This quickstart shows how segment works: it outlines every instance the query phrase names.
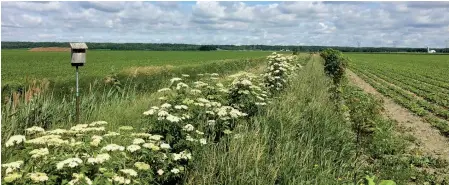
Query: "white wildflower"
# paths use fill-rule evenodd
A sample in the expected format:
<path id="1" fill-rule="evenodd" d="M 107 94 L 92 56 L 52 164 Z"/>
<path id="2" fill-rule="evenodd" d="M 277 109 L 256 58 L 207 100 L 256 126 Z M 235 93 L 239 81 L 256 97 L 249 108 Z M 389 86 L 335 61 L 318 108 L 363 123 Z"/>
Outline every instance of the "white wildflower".
<path id="1" fill-rule="evenodd" d="M 196 130 L 195 132 L 200 135 L 204 135 L 204 133 L 200 131 Z"/>
<path id="2" fill-rule="evenodd" d="M 10 183 L 16 181 L 16 180 L 21 178 L 22 176 L 21 174 L 17 173 L 10 173 L 12 174 L 7 174 L 3 179 L 2 184 L 3 182 Z"/>
<path id="3" fill-rule="evenodd" d="M 163 89 L 159 89 L 158 92 L 163 92 L 172 90 L 169 88 L 161 88 Z"/>
<path id="4" fill-rule="evenodd" d="M 16 170 L 20 169 L 21 167 L 24 163 L 23 161 L 17 161 L 9 163 L 0 165 L 4 168 L 6 168 L 5 174 L 9 174 Z"/>
<path id="5" fill-rule="evenodd" d="M 29 152 L 30 155 L 33 155 L 30 157 L 34 158 L 38 158 L 49 154 L 49 152 L 48 148 L 38 148 L 40 149 L 35 149 Z"/>
<path id="6" fill-rule="evenodd" d="M 165 108 L 166 109 L 171 107 L 172 105 L 168 103 L 165 103 L 161 105 L 161 108 Z"/>
<path id="7" fill-rule="evenodd" d="M 26 141 L 26 140 L 25 136 L 21 135 L 15 135 L 11 137 L 10 137 L 8 141 L 6 142 L 5 146 L 8 147 L 13 146 L 17 144 L 17 145 L 21 143 Z"/>
<path id="8" fill-rule="evenodd" d="M 166 118 L 167 120 L 171 122 L 176 123 L 180 121 L 180 118 L 176 116 L 169 114 L 168 114 Z"/>
<path id="9" fill-rule="evenodd" d="M 32 134 L 45 132 L 46 131 L 42 128 L 37 126 L 32 126 L 34 127 L 27 128 L 26 131 L 27 134 Z"/>
<path id="10" fill-rule="evenodd" d="M 150 165 L 146 164 L 148 163 L 140 162 L 136 162 L 134 165 L 137 169 L 145 171 L 150 169 Z"/>
<path id="11" fill-rule="evenodd" d="M 209 126 L 214 126 L 216 122 L 215 120 L 208 120 L 207 122 Z"/>
<path id="12" fill-rule="evenodd" d="M 108 144 L 108 145 L 102 148 L 101 151 L 118 151 L 116 150 L 120 151 L 123 151 L 125 148 L 122 146 L 115 144 Z"/>
<path id="13" fill-rule="evenodd" d="M 70 185 L 81 184 L 85 184 L 92 185 L 92 183 L 91 179 L 84 175 L 85 174 L 80 174 L 74 173 L 72 175 L 73 179 L 69 182 L 67 183 Z M 84 180 L 84 183 L 81 182 Z"/>
<path id="14" fill-rule="evenodd" d="M 162 110 L 158 112 L 158 117 L 164 117 L 170 114 L 166 111 Z"/>
<path id="15" fill-rule="evenodd" d="M 151 135 L 153 136 L 149 137 L 150 140 L 154 140 L 157 141 L 162 140 L 160 139 L 164 137 L 160 135 Z"/>
<path id="16" fill-rule="evenodd" d="M 173 78 L 170 80 L 171 82 L 172 83 L 179 81 L 182 81 L 182 79 L 180 78 Z"/>
<path id="17" fill-rule="evenodd" d="M 203 138 L 199 140 L 200 143 L 204 145 L 208 143 L 207 142 L 205 138 Z"/>
<path id="18" fill-rule="evenodd" d="M 164 173 L 165 172 L 161 169 L 160 169 L 157 171 L 158 175 L 163 175 Z"/>
<path id="19" fill-rule="evenodd" d="M 126 179 L 126 178 L 121 176 L 115 175 L 115 177 L 114 175 L 112 179 L 115 183 L 116 182 L 119 184 L 130 184 L 131 182 L 131 180 L 130 179 Z"/>
<path id="20" fill-rule="evenodd" d="M 95 135 L 91 137 L 92 141 L 90 143 L 91 146 L 98 146 L 103 139 L 103 137 L 96 135 Z"/>
<path id="21" fill-rule="evenodd" d="M 116 132 L 110 132 L 110 131 L 106 134 L 102 136 L 106 137 L 117 136 L 121 134 Z"/>
<path id="22" fill-rule="evenodd" d="M 142 148 L 138 145 L 129 145 L 131 146 L 127 146 L 126 150 L 127 148 L 128 151 L 132 153 L 136 151 L 141 149 Z"/>
<path id="23" fill-rule="evenodd" d="M 56 129 L 54 130 L 48 131 L 45 133 L 50 134 L 54 134 L 59 135 L 64 134 L 68 132 L 66 129 Z"/>
<path id="24" fill-rule="evenodd" d="M 155 109 L 151 109 L 149 110 L 144 112 L 143 114 L 146 115 L 153 115 L 155 113 Z"/>
<path id="25" fill-rule="evenodd" d="M 175 108 L 176 109 L 180 110 L 181 109 L 187 110 L 188 108 L 188 106 L 184 105 L 176 105 Z"/>
<path id="26" fill-rule="evenodd" d="M 181 82 L 179 84 L 178 82 L 176 89 L 179 90 L 183 88 L 187 88 L 190 87 L 186 84 Z"/>
<path id="27" fill-rule="evenodd" d="M 105 125 L 109 124 L 105 121 L 96 121 L 91 123 L 88 125 L 92 127 L 93 126 L 98 126 Z"/>
<path id="28" fill-rule="evenodd" d="M 153 143 L 144 143 L 142 146 L 145 148 L 151 149 L 151 150 L 155 151 L 159 151 L 160 149 L 161 148 Z"/>
<path id="29" fill-rule="evenodd" d="M 66 166 L 70 168 L 73 168 L 79 166 L 81 163 L 82 165 L 82 160 L 79 158 L 69 158 L 63 161 L 61 161 L 56 165 L 58 170 L 59 170 L 65 167 Z"/>
<path id="30" fill-rule="evenodd" d="M 171 148 L 169 144 L 163 143 L 161 143 L 160 146 L 160 148 L 165 149 L 170 149 Z"/>
<path id="31" fill-rule="evenodd" d="M 101 153 L 103 154 L 99 154 L 95 157 L 88 158 L 87 163 L 94 164 L 101 164 L 110 159 L 110 155 L 106 153 Z"/>
<path id="32" fill-rule="evenodd" d="M 133 140 L 133 144 L 135 145 L 139 145 L 140 144 L 145 143 L 145 140 L 140 138 L 136 138 Z"/>
<path id="33" fill-rule="evenodd" d="M 136 177 L 138 175 L 136 171 L 132 169 L 121 169 L 120 171 L 124 173 L 125 174 L 126 174 L 130 176 Z"/>
<path id="34" fill-rule="evenodd" d="M 204 98 L 198 98 L 197 101 L 203 103 L 210 103 L 210 101 Z"/>
<path id="35" fill-rule="evenodd" d="M 183 129 L 184 130 L 189 132 L 194 130 L 194 126 L 190 124 L 188 124 L 184 126 Z"/>
<path id="36" fill-rule="evenodd" d="M 28 174 L 30 179 L 35 183 L 38 183 L 48 181 L 49 178 L 48 177 L 46 173 L 34 172 L 36 173 L 30 173 Z"/>
<path id="37" fill-rule="evenodd" d="M 180 172 L 180 170 L 176 168 L 174 168 L 170 171 L 175 174 L 176 174 Z"/>

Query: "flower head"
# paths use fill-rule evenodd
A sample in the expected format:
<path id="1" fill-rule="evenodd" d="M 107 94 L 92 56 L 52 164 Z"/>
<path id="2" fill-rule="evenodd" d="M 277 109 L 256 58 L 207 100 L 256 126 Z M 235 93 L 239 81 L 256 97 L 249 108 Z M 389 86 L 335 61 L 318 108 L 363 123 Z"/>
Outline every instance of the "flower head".
<path id="1" fill-rule="evenodd" d="M 110 159 L 110 155 L 106 153 L 101 153 L 103 154 L 99 154 L 95 157 L 88 158 L 87 163 L 94 164 L 101 164 Z"/>
<path id="2" fill-rule="evenodd" d="M 145 171 L 150 169 L 150 165 L 146 164 L 148 163 L 140 162 L 136 162 L 134 165 L 137 169 Z"/>
<path id="3" fill-rule="evenodd" d="M 41 133 L 46 131 L 42 128 L 37 126 L 34 126 L 26 129 L 27 134 Z"/>
<path id="4" fill-rule="evenodd" d="M 49 152 L 48 148 L 38 148 L 40 149 L 35 149 L 28 153 L 33 156 L 30 157 L 34 158 L 38 158 L 49 154 Z"/>
<path id="5" fill-rule="evenodd" d="M 63 161 L 61 161 L 56 165 L 58 170 L 60 170 L 66 166 L 70 168 L 73 168 L 78 166 L 84 162 L 79 158 L 69 158 Z"/>
<path id="6" fill-rule="evenodd" d="M 138 145 L 131 145 L 126 148 L 129 152 L 131 152 L 132 153 L 136 151 L 141 149 L 142 148 Z"/>
<path id="7" fill-rule="evenodd" d="M 6 143 L 5 146 L 8 147 L 13 146 L 17 144 L 17 145 L 21 143 L 26 141 L 26 140 L 25 136 L 21 135 L 14 135 L 13 137 L 12 135 Z"/>
<path id="8" fill-rule="evenodd" d="M 135 177 L 138 175 L 136 171 L 132 169 L 122 169 L 119 171 L 127 175 Z"/>
<path id="9" fill-rule="evenodd" d="M 43 173 L 38 172 L 34 173 L 29 173 L 29 177 L 32 181 L 36 183 L 43 182 L 47 181 L 49 179 L 46 173 Z"/>
<path id="10" fill-rule="evenodd" d="M 125 148 L 122 146 L 115 144 L 108 144 L 108 145 L 102 148 L 101 151 L 123 151 Z"/>

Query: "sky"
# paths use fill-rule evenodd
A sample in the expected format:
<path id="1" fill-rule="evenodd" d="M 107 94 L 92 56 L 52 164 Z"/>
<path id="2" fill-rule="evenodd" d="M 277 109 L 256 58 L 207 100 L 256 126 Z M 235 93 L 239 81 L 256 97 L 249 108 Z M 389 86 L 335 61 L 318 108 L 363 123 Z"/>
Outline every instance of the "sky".
<path id="1" fill-rule="evenodd" d="M 97 2 L 92 1 L 74 2 L 11 2 L 1 2 L 1 41 L 42 41 L 61 42 L 164 43 L 207 44 L 224 44 L 247 45 L 254 44 L 277 45 L 311 45 L 334 46 L 354 46 L 371 47 L 419 47 L 444 48 L 449 42 L 449 2 L 290 2 L 218 2 L 214 1 L 184 2 L 130 2 L 107 2 L 103 1 Z"/>

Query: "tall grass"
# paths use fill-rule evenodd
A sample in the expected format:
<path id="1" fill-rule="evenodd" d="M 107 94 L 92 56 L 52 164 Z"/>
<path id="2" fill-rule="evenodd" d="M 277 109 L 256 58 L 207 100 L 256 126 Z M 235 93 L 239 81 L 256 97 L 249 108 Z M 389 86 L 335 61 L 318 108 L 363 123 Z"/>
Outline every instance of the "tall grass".
<path id="1" fill-rule="evenodd" d="M 354 159 L 354 149 L 353 134 L 350 127 L 334 109 L 333 102 L 329 100 L 327 88 L 331 83 L 325 76 L 320 63 L 312 61 L 297 75 L 285 93 L 272 103 L 266 111 L 248 121 L 246 125 L 236 129 L 239 137 L 235 138 L 229 138 L 215 145 L 210 146 L 200 151 L 186 180 L 186 184 L 338 184 L 344 181 L 349 181 L 353 174 L 352 163 Z"/>
<path id="2" fill-rule="evenodd" d="M 151 94 L 162 87 L 166 86 L 170 78 L 184 74 L 190 74 L 194 81 L 197 73 L 220 73 L 220 75 L 226 75 L 237 71 L 244 70 L 263 64 L 261 59 L 238 59 L 213 62 L 207 64 L 177 67 L 156 71 L 150 74 L 141 74 L 137 76 L 128 76 L 124 74 L 120 74 L 116 76 L 118 81 L 122 84 L 119 91 L 116 85 L 107 85 L 99 81 L 93 81 L 82 86 L 81 93 L 80 123 L 86 123 L 93 120 L 107 120 L 110 127 L 116 127 L 120 125 L 131 125 L 139 128 L 142 124 L 139 120 L 142 116 L 142 112 L 148 109 L 151 101 L 157 98 Z M 37 93 L 30 93 L 30 96 L 26 96 L 28 93 L 19 96 L 3 92 L 7 100 L 3 97 L 1 117 L 1 137 L 2 141 L 6 141 L 12 135 L 23 133 L 24 129 L 34 126 L 39 126 L 46 129 L 51 129 L 55 127 L 61 128 L 73 126 L 75 119 L 75 97 L 73 92 L 64 92 L 70 88 L 68 83 L 64 86 L 58 87 L 50 87 L 45 91 Z M 25 92 L 39 87 L 30 86 L 22 90 Z M 5 153 L 2 145 L 2 158 L 8 158 L 8 154 Z"/>

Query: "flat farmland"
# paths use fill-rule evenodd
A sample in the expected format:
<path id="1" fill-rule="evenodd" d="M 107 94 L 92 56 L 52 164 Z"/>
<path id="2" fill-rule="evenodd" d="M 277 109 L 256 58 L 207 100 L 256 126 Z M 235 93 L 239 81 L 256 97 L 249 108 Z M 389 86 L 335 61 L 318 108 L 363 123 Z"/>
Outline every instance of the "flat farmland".
<path id="1" fill-rule="evenodd" d="M 363 79 L 383 94 L 391 98 L 417 115 L 422 117 L 431 124 L 440 130 L 444 135 L 449 135 L 449 64 L 449 55 L 408 54 L 349 54 L 352 61 L 349 67 Z"/>
<path id="2" fill-rule="evenodd" d="M 87 61 L 85 66 L 81 67 L 80 72 L 82 78 L 91 77 L 103 77 L 113 72 L 119 72 L 132 67 L 157 66 L 184 66 L 202 64 L 219 60 L 234 59 L 258 58 L 267 56 L 270 52 L 254 51 L 255 52 L 233 51 L 211 51 L 207 52 L 193 51 L 112 51 L 88 50 L 87 55 Z M 75 68 L 70 65 L 70 52 L 30 52 L 26 50 L 2 50 L 1 59 L 2 57 L 2 82 L 7 83 L 16 82 L 21 83 L 28 79 L 41 79 L 45 78 L 54 82 L 72 80 L 74 79 Z"/>

